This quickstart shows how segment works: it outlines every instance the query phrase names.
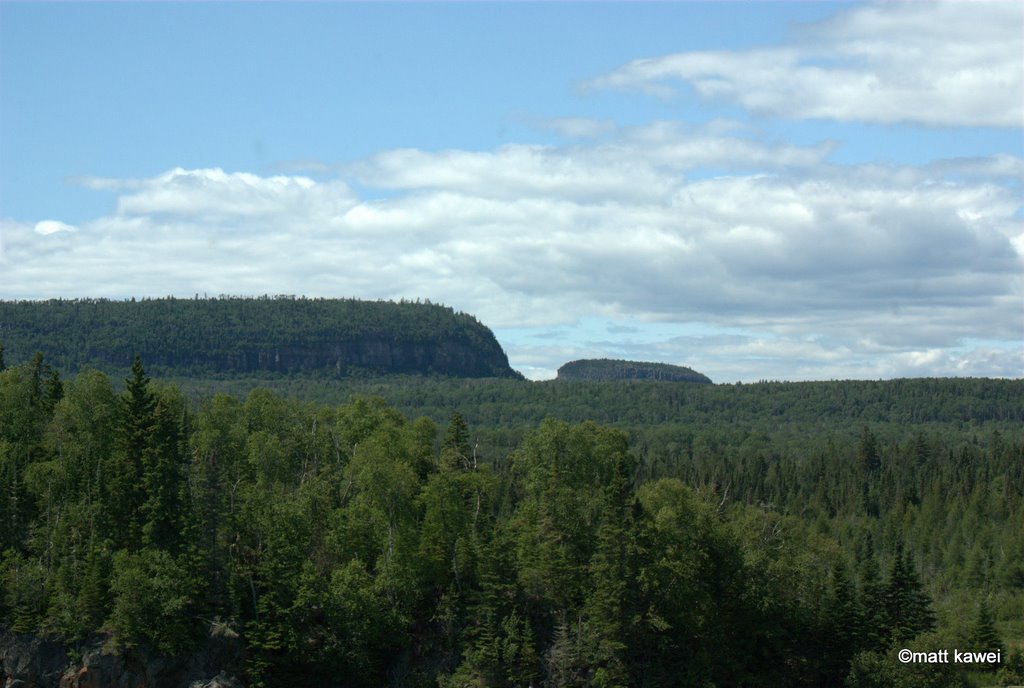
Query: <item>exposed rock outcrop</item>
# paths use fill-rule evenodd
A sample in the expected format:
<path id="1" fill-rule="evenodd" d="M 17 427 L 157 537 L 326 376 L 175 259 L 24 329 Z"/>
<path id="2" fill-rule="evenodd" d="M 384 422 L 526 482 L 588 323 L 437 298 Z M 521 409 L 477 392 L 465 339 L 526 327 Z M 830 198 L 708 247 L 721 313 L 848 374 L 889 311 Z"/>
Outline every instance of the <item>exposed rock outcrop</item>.
<path id="1" fill-rule="evenodd" d="M 2 688 L 243 688 L 242 684 L 224 668 L 238 664 L 240 646 L 237 640 L 229 638 L 212 638 L 195 653 L 183 658 L 169 658 L 143 650 L 113 651 L 104 648 L 102 639 L 94 639 L 80 647 L 70 648 L 59 642 L 0 629 L 0 662 L 3 679 Z"/>
<path id="2" fill-rule="evenodd" d="M 16 634 L 7 629 L 0 629 L 0 664 L 2 668 L 5 688 L 56 688 L 70 663 L 66 648 L 60 643 L 28 635 Z"/>

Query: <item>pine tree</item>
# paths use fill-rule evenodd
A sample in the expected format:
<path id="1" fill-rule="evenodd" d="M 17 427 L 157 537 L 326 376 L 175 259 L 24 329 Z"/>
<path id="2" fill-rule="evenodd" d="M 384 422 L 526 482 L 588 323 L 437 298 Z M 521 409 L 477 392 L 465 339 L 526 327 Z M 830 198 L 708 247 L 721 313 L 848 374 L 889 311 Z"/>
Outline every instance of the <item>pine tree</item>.
<path id="1" fill-rule="evenodd" d="M 143 502 L 140 507 L 141 532 L 144 544 L 174 552 L 181 538 L 183 508 L 182 507 L 183 467 L 178 455 L 179 431 L 177 419 L 170 417 L 169 408 L 160 400 L 153 409 L 153 433 L 142 457 Z"/>
<path id="2" fill-rule="evenodd" d="M 57 370 L 50 370 L 45 384 L 46 398 L 50 410 L 52 410 L 64 395 L 64 387 Z"/>
<path id="3" fill-rule="evenodd" d="M 146 375 L 140 357 L 136 355 L 122 398 L 117 450 L 112 454 L 109 467 L 105 472 L 108 477 L 104 512 L 108 534 L 118 547 L 137 548 L 141 542 L 140 510 L 145 498 L 143 479 L 144 456 L 149 451 L 156 426 L 156 400 L 149 388 L 149 379 Z"/>
<path id="4" fill-rule="evenodd" d="M 995 628 L 991 612 L 987 602 L 984 598 L 980 603 L 978 615 L 971 633 L 970 640 L 973 650 L 982 652 L 995 651 L 1004 652 L 1005 648 Z"/>
<path id="5" fill-rule="evenodd" d="M 890 633 L 890 627 L 886 607 L 886 589 L 880 577 L 879 564 L 869 545 L 869 552 L 862 562 L 859 571 L 861 604 L 863 611 L 863 620 L 861 636 L 861 648 L 870 651 L 880 651 L 886 649 Z"/>
<path id="6" fill-rule="evenodd" d="M 545 659 L 545 666 L 549 684 L 556 686 L 577 686 L 582 684 L 586 671 L 582 664 L 583 644 L 581 636 L 583 623 L 581 618 L 576 618 L 574 622 L 569 615 L 563 611 L 560 615 L 555 627 L 553 641 L 549 647 Z"/>
<path id="7" fill-rule="evenodd" d="M 605 505 L 602 524 L 599 529 L 597 548 L 589 567 L 593 584 L 584 605 L 587 657 L 602 685 L 626 685 L 629 681 L 627 666 L 629 643 L 635 636 L 632 619 L 639 616 L 636 595 L 639 588 L 631 486 L 632 466 L 624 454 L 614 459 L 614 470 L 611 480 L 605 489 Z"/>
<path id="8" fill-rule="evenodd" d="M 468 426 L 460 412 L 454 411 L 451 415 L 449 424 L 441 445 L 441 463 L 443 467 L 463 469 L 464 470 L 475 467 L 475 455 L 471 447 Z"/>
<path id="9" fill-rule="evenodd" d="M 504 634 L 502 645 L 502 661 L 508 681 L 512 686 L 531 686 L 537 674 L 538 661 L 533 634 L 528 619 L 519 616 L 514 610 L 511 615 L 506 617 L 501 624 Z"/>
<path id="10" fill-rule="evenodd" d="M 876 476 L 880 468 L 880 456 L 876 439 L 874 435 L 867 426 L 864 426 L 861 433 L 859 446 L 857 452 L 857 463 L 865 477 L 871 477 Z"/>
<path id="11" fill-rule="evenodd" d="M 831 593 L 826 605 L 826 614 L 831 628 L 827 638 L 828 660 L 825 670 L 832 684 L 839 685 L 848 673 L 851 660 L 863 643 L 864 610 L 843 565 L 835 564 L 832 571 Z"/>
<path id="12" fill-rule="evenodd" d="M 109 588 L 111 573 L 111 555 L 105 543 L 100 543 L 94 538 L 89 539 L 82 581 L 79 591 L 78 605 L 84 617 L 84 626 L 95 629 L 100 625 L 109 613 L 111 604 Z"/>
<path id="13" fill-rule="evenodd" d="M 914 454 L 916 465 L 919 467 L 924 466 L 928 461 L 930 450 L 927 442 L 922 432 L 919 432 L 914 441 Z"/>
<path id="14" fill-rule="evenodd" d="M 886 613 L 890 628 L 892 641 L 906 641 L 923 632 L 935 630 L 935 617 L 931 607 L 931 600 L 924 590 L 910 557 L 899 547 L 894 561 L 886 591 Z"/>

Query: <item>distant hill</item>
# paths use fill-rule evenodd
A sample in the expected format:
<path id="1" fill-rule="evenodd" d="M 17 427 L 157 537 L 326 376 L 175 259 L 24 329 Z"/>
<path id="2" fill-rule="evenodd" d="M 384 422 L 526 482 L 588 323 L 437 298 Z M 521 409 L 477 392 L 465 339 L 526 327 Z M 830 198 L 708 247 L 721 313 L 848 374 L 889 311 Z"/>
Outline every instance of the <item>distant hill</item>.
<path id="1" fill-rule="evenodd" d="M 646 380 L 671 381 L 708 384 L 712 382 L 708 377 L 687 367 L 661 363 L 603 359 L 584 359 L 567 363 L 557 370 L 557 380 L 597 380 L 601 381 L 622 380 Z"/>
<path id="2" fill-rule="evenodd" d="M 425 303 L 282 297 L 191 299 L 166 298 L 123 301 L 102 300 L 64 300 L 0 302 L 0 339 L 8 364 L 20 363 L 40 350 L 48 363 L 67 373 L 88 365 L 107 370 L 128 368 L 137 352 L 150 372 L 159 374 L 192 375 L 253 373 L 262 371 L 286 373 L 321 371 L 341 376 L 356 374 L 435 374 L 458 377 L 523 377 L 509 366 L 507 357 L 491 331 L 472 316 L 440 305 Z"/>

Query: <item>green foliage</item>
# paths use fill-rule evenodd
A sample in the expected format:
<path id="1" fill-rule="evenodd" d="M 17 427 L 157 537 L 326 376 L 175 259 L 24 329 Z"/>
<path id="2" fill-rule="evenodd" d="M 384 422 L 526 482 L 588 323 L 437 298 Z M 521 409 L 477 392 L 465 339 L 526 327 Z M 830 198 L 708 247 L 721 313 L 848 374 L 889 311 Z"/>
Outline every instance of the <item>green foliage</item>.
<path id="1" fill-rule="evenodd" d="M 40 562 L 24 557 L 9 549 L 3 555 L 0 565 L 0 572 L 4 585 L 3 605 L 9 625 L 14 632 L 29 633 L 38 627 L 44 616 L 46 605 L 46 571 Z"/>
<path id="2" fill-rule="evenodd" d="M 558 368 L 557 375 L 558 380 L 651 380 L 705 384 L 710 384 L 711 380 L 704 375 L 687 367 L 660 363 L 604 359 L 575 360 Z"/>
<path id="3" fill-rule="evenodd" d="M 466 421 L 459 412 L 455 411 L 451 416 L 446 432 L 441 444 L 441 464 L 445 467 L 466 470 L 475 467 L 475 453 L 470 445 L 469 430 Z"/>
<path id="4" fill-rule="evenodd" d="M 105 626 L 110 630 L 117 645 L 124 647 L 131 647 L 140 643 L 146 643 L 160 652 L 172 656 L 180 653 L 191 644 L 190 634 L 193 628 L 190 612 L 191 597 L 187 582 L 191 579 L 178 563 L 167 553 L 159 550 L 146 549 L 139 552 L 119 551 L 114 554 L 110 584 L 112 608 Z"/>
<path id="5" fill-rule="evenodd" d="M 892 642 L 899 643 L 911 639 L 923 632 L 932 631 L 935 627 L 935 617 L 931 607 L 931 601 L 925 592 L 910 558 L 900 545 L 894 558 L 885 598 L 886 626 L 890 631 Z"/>
<path id="6" fill-rule="evenodd" d="M 15 363 L 24 360 L 26 352 L 39 350 L 60 368 L 71 373 L 89 364 L 112 372 L 127 369 L 138 352 L 154 370 L 184 374 L 315 371 L 340 376 L 391 373 L 438 374 L 473 377 L 522 377 L 509 367 L 507 358 L 491 331 L 471 316 L 443 306 L 424 303 L 282 297 L 194 299 L 165 298 L 122 301 L 96 300 L 0 301 L 0 314 L 8 354 Z"/>
<path id="7" fill-rule="evenodd" d="M 1005 651 L 1005 647 L 995 627 L 992 613 L 986 600 L 982 599 L 979 605 L 978 614 L 969 638 L 970 647 L 977 651 L 996 651 L 1001 653 Z"/>
<path id="8" fill-rule="evenodd" d="M 208 634 L 211 619 L 229 619 L 244 648 L 245 685 L 640 686 L 958 686 L 965 680 L 956 668 L 900 664 L 896 649 L 1019 644 L 1024 600 L 1024 443 L 1020 381 L 955 380 L 725 386 L 634 383 L 405 380 L 336 387 L 346 402 L 327 406 L 255 389 L 242 399 L 218 393 L 191 405 L 178 389 L 149 380 L 139 360 L 120 394 L 94 369 L 60 381 L 39 357 L 0 372 L 1 622 L 9 628 L 78 642 L 99 632 L 116 645 L 182 656 Z M 990 680 L 1012 681 L 1022 661 L 1011 650 Z M 398 408 L 375 394 L 396 396 Z"/>
<path id="9" fill-rule="evenodd" d="M 998 686 L 1011 686 L 1024 685 L 1024 650 L 1017 649 L 1010 652 L 1004 661 L 1003 666 L 998 669 L 995 678 Z"/>
<path id="10" fill-rule="evenodd" d="M 962 670 L 951 663 L 903 662 L 898 658 L 898 652 L 903 649 L 926 653 L 949 649 L 956 646 L 946 636 L 926 635 L 911 643 L 895 645 L 885 651 L 861 652 L 853 658 L 850 672 L 845 681 L 846 688 L 969 688 L 971 684 Z"/>

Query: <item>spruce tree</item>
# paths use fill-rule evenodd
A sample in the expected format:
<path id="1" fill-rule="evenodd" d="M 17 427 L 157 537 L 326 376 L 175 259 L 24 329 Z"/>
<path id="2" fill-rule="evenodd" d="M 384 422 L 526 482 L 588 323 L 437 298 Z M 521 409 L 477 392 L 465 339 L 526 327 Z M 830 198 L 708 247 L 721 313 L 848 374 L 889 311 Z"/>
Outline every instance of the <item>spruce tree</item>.
<path id="1" fill-rule="evenodd" d="M 633 494 L 631 489 L 633 466 L 624 453 L 614 458 L 612 477 L 604 490 L 604 508 L 597 538 L 597 548 L 589 566 L 591 580 L 590 589 L 584 604 L 584 616 L 586 623 L 585 645 L 588 649 L 587 657 L 596 675 L 601 677 L 604 685 L 626 685 L 629 681 L 627 662 L 630 643 L 635 637 L 632 619 L 639 616 L 637 594 L 638 588 L 638 567 L 633 516 Z"/>
<path id="2" fill-rule="evenodd" d="M 825 607 L 830 628 L 826 644 L 828 655 L 824 669 L 829 679 L 838 686 L 849 672 L 851 660 L 863 643 L 864 611 L 855 589 L 842 564 L 833 565 L 830 596 Z"/>
<path id="3" fill-rule="evenodd" d="M 924 590 L 910 557 L 900 546 L 895 558 L 886 590 L 886 610 L 890 628 L 892 641 L 906 641 L 923 632 L 935 630 L 935 617 L 931 607 L 931 600 Z"/>
<path id="4" fill-rule="evenodd" d="M 874 477 L 880 469 L 880 456 L 876 439 L 874 435 L 867 426 L 864 426 L 861 433 L 857 454 L 857 461 L 860 468 L 865 477 Z"/>
<path id="5" fill-rule="evenodd" d="M 177 419 L 171 417 L 168 407 L 162 402 L 157 402 L 153 412 L 153 433 L 142 457 L 143 502 L 140 509 L 141 531 L 145 545 L 174 552 L 181 538 L 182 520 L 182 499 L 183 467 L 178 457 L 179 431 Z"/>
<path id="6" fill-rule="evenodd" d="M 1005 651 L 1002 641 L 995 628 L 991 611 L 986 600 L 983 599 L 979 606 L 979 612 L 970 636 L 971 650 L 981 652 L 996 651 L 1001 652 Z"/>
<path id="7" fill-rule="evenodd" d="M 863 611 L 863 619 L 861 637 L 861 648 L 870 651 L 882 651 L 888 644 L 890 626 L 886 606 L 886 588 L 881 580 L 878 562 L 871 548 L 862 563 L 859 570 L 860 586 L 860 598 Z"/>
<path id="8" fill-rule="evenodd" d="M 121 403 L 121 415 L 117 448 L 110 460 L 109 469 L 105 472 L 108 477 L 104 513 L 107 518 L 108 533 L 117 546 L 135 549 L 141 544 L 141 531 L 140 512 L 145 496 L 143 481 L 144 456 L 149 449 L 156 426 L 156 400 L 149 388 L 149 379 L 146 375 L 139 356 L 136 355 Z"/>
<path id="9" fill-rule="evenodd" d="M 450 468 L 469 469 L 475 465 L 475 456 L 470 444 L 468 425 L 459 411 L 453 411 L 441 447 L 441 463 L 443 467 Z"/>

